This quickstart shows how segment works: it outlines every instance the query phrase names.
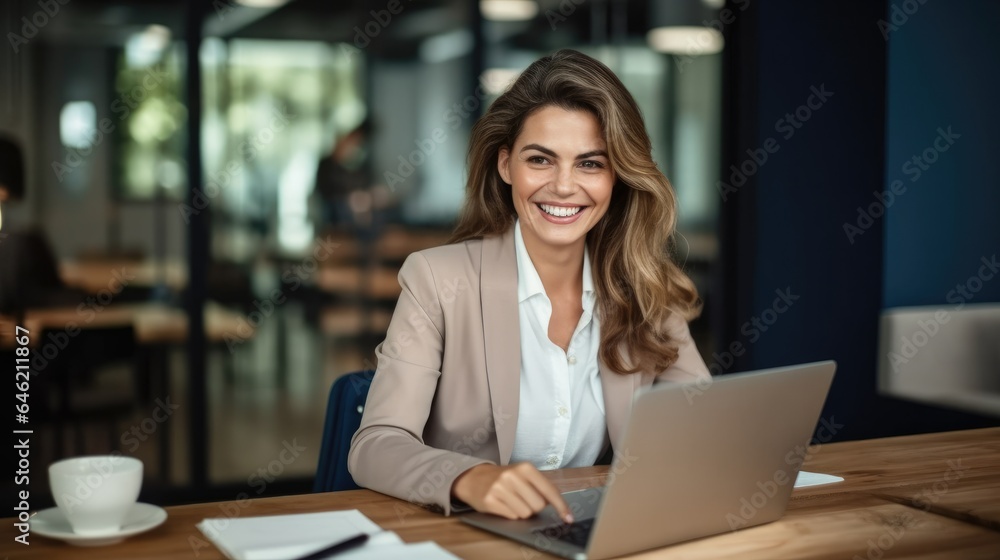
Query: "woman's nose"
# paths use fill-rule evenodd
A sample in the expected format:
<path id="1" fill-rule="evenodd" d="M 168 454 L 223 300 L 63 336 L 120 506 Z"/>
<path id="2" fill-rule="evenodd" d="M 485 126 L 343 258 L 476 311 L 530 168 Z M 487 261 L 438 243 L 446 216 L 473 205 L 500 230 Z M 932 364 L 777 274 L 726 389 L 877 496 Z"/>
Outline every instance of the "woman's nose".
<path id="1" fill-rule="evenodd" d="M 565 195 L 572 194 L 576 189 L 572 172 L 572 168 L 560 168 L 557 172 L 554 184 L 554 190 L 556 194 Z"/>

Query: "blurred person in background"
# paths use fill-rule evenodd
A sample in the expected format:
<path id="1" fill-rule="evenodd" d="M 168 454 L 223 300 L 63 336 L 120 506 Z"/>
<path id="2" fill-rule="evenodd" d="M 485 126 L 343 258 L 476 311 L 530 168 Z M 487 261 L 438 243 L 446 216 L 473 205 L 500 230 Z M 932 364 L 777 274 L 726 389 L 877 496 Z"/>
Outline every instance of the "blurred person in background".
<path id="1" fill-rule="evenodd" d="M 322 210 L 323 225 L 355 232 L 362 224 L 362 216 L 367 216 L 373 206 L 372 195 L 373 177 L 370 166 L 369 147 L 369 140 L 373 130 L 372 120 L 366 119 L 336 141 L 330 153 L 320 159 L 316 174 L 314 193 L 318 196 Z"/>
<path id="2" fill-rule="evenodd" d="M 0 229 L 2 229 L 2 208 L 5 203 L 12 198 L 19 198 L 23 197 L 24 182 L 23 159 L 19 145 L 11 138 L 0 135 Z"/>
<path id="3" fill-rule="evenodd" d="M 65 286 L 60 276 L 56 256 L 44 233 L 36 228 L 29 228 L 19 231 L 12 231 L 9 225 L 0 233 L 0 313 L 17 315 L 29 308 L 78 303 L 85 294 Z M 2 208 L 11 201 L 23 199 L 25 193 L 24 164 L 22 151 L 18 142 L 9 137 L 0 136 L 0 224 L 2 224 Z"/>

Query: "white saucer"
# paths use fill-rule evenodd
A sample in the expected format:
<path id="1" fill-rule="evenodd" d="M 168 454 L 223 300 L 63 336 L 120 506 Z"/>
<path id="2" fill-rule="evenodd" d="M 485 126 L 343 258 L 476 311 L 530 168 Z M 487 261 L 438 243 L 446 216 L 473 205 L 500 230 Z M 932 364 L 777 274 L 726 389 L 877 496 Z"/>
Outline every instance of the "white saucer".
<path id="1" fill-rule="evenodd" d="M 163 523 L 168 516 L 164 509 L 154 505 L 142 503 L 136 503 L 128 513 L 119 531 L 105 535 L 97 536 L 87 536 L 74 533 L 68 521 L 60 510 L 56 507 L 46 509 L 35 514 L 29 520 L 30 529 L 31 533 L 64 541 L 75 546 L 102 546 L 118 543 L 130 536 L 147 531 Z"/>

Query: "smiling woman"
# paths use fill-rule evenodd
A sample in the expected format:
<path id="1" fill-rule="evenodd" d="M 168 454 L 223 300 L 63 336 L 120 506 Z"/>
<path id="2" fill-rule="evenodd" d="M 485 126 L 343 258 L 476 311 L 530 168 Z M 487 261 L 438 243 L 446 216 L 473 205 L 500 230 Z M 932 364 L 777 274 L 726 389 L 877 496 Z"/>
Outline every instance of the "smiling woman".
<path id="1" fill-rule="evenodd" d="M 520 177 L 504 175 L 500 168 L 513 152 L 520 157 L 546 156 L 552 161 L 552 146 L 540 146 L 551 152 L 537 151 L 539 135 L 560 139 L 560 147 L 570 142 L 579 144 L 559 155 L 584 168 L 606 163 L 606 170 L 600 176 L 612 175 L 613 191 L 605 214 L 587 222 L 586 232 L 588 252 L 598 265 L 594 278 L 603 324 L 601 336 L 602 357 L 613 370 L 632 373 L 647 367 L 665 367 L 677 357 L 667 339 L 657 332 L 668 315 L 675 314 L 689 321 L 699 315 L 700 302 L 693 283 L 665 254 L 675 229 L 677 204 L 674 189 L 652 159 L 652 145 L 637 103 L 615 74 L 604 64 L 582 53 L 566 49 L 534 62 L 492 106 L 474 126 L 470 140 L 467 200 L 452 238 L 453 243 L 501 234 L 513 226 L 515 219 L 529 220 L 518 206 Z M 588 174 L 581 170 L 574 175 L 573 183 L 583 189 Z M 627 366 L 619 346 L 625 344 L 634 363 Z"/>
<path id="2" fill-rule="evenodd" d="M 472 130 L 465 207 L 450 244 L 412 254 L 400 270 L 401 295 L 384 341 L 376 350 L 378 364 L 360 426 L 352 441 L 348 467 L 357 483 L 387 494 L 437 507 L 446 513 L 464 506 L 512 518 L 526 518 L 551 503 L 567 521 L 573 518 L 563 498 L 538 470 L 592 465 L 620 449 L 634 393 L 658 381 L 693 381 L 710 375 L 692 340 L 687 323 L 701 311 L 694 285 L 666 255 L 677 217 L 673 188 L 651 159 L 651 143 L 637 105 L 618 78 L 602 63 L 577 51 L 563 50 L 534 62 L 489 108 Z"/>

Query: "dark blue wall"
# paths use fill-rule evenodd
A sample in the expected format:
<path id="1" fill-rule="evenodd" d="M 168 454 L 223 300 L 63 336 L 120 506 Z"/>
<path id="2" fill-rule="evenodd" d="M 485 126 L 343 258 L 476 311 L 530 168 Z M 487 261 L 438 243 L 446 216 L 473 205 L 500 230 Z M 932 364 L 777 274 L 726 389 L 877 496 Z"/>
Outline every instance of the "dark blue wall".
<path id="1" fill-rule="evenodd" d="M 887 94 L 886 187 L 898 180 L 907 188 L 888 209 L 885 218 L 883 306 L 932 305 L 953 306 L 957 298 L 969 299 L 957 291 L 948 293 L 978 273 L 982 260 L 1000 252 L 1000 174 L 996 171 L 1000 155 L 1000 35 L 995 28 L 1000 19 L 1000 3 L 993 0 L 956 2 L 927 2 L 911 15 L 896 12 L 896 21 L 906 21 L 890 32 Z M 969 292 L 972 302 L 1000 302 L 1000 275 L 983 283 L 980 293 Z M 939 151 L 932 146 L 941 129 L 960 136 L 950 145 L 938 139 Z M 973 281 L 971 290 L 980 284 Z"/>
<path id="2" fill-rule="evenodd" d="M 882 216 L 859 228 L 857 207 L 868 208 L 886 187 L 888 47 L 878 22 L 889 15 L 885 4 L 860 0 L 831 3 L 770 0 L 751 4 L 727 32 L 724 168 L 723 179 L 730 184 L 730 165 L 747 165 L 748 153 L 770 144 L 772 154 L 734 191 L 721 184 L 721 261 L 717 316 L 719 347 L 741 342 L 747 350 L 729 371 L 739 371 L 833 358 L 840 366 L 823 415 L 843 425 L 834 439 L 854 439 L 992 425 L 998 421 L 883 397 L 877 394 L 878 320 L 883 306 L 885 222 Z M 990 90 L 972 94 L 968 78 L 962 78 L 963 90 L 952 93 L 972 105 L 991 106 Z M 904 237 L 890 248 L 927 255 L 926 249 Z M 933 266 L 950 267 L 949 280 L 967 278 L 966 267 L 941 263 Z M 958 28 L 972 34 L 971 24 L 988 25 L 996 19 L 965 20 Z M 786 310 L 775 290 L 789 290 L 796 298 Z M 890 208 L 896 212 L 926 179 L 927 175 Z M 983 201 L 989 188 L 982 180 L 973 188 Z M 994 71 L 990 65 L 967 69 L 970 75 Z M 821 103 L 814 90 L 824 89 L 833 94 Z M 952 78 L 926 74 L 924 82 L 946 81 Z M 901 234 L 918 227 L 912 223 L 899 226 Z M 940 120 L 933 107 L 927 110 L 931 122 Z M 913 25 L 929 3 L 910 17 Z M 789 128 L 789 114 L 801 126 Z M 914 141 L 927 144 L 926 133 Z M 850 225 L 862 231 L 849 236 Z"/>

